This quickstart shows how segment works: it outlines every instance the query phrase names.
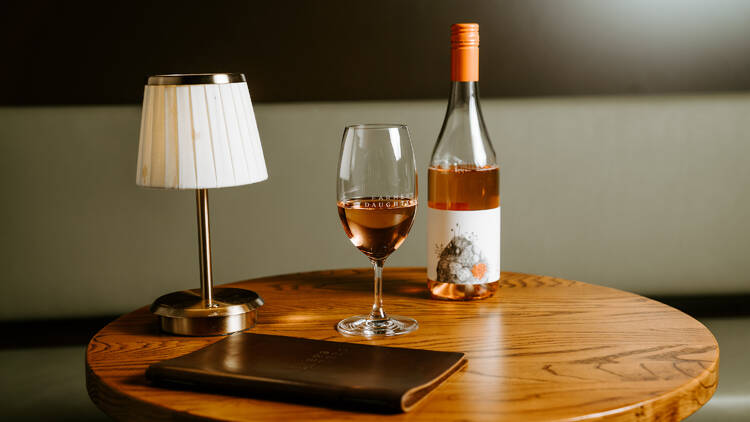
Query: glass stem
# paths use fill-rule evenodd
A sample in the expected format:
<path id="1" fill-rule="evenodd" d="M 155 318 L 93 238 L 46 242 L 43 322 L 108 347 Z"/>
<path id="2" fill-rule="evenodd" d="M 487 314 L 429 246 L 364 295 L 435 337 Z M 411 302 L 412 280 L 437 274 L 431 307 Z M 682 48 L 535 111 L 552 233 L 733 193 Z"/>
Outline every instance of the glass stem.
<path id="1" fill-rule="evenodd" d="M 374 278 L 374 302 L 367 322 L 378 323 L 386 321 L 388 317 L 383 308 L 382 291 L 382 275 L 384 260 L 373 260 Z"/>

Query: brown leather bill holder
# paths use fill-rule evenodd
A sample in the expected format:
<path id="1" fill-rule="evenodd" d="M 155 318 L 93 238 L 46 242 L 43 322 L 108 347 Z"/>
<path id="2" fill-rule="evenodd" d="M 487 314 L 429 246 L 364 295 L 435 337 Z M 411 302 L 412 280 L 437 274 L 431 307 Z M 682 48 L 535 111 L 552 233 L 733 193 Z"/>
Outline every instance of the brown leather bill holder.
<path id="1" fill-rule="evenodd" d="M 288 401 L 323 406 L 383 413 L 404 412 L 411 410 L 439 385 L 467 363 L 463 353 L 376 346 L 251 333 L 239 333 L 190 354 L 151 365 L 146 372 L 148 379 L 159 385 L 186 388 L 265 399 Z"/>

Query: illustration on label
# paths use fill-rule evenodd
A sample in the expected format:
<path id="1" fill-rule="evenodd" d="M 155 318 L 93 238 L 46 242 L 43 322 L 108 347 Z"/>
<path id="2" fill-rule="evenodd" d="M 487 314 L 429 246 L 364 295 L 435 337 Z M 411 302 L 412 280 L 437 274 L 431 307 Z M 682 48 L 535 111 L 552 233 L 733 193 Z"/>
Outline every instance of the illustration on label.
<path id="1" fill-rule="evenodd" d="M 487 277 L 488 261 L 478 246 L 465 235 L 459 234 L 455 234 L 449 243 L 442 249 L 436 270 L 438 282 L 466 284 L 484 283 L 488 282 Z M 459 228 L 455 232 L 459 232 Z"/>
<path id="2" fill-rule="evenodd" d="M 444 283 L 467 284 L 483 284 L 498 281 L 500 274 L 500 207 L 494 209 L 470 211 L 457 211 L 428 208 L 428 252 L 427 273 L 429 279 Z"/>

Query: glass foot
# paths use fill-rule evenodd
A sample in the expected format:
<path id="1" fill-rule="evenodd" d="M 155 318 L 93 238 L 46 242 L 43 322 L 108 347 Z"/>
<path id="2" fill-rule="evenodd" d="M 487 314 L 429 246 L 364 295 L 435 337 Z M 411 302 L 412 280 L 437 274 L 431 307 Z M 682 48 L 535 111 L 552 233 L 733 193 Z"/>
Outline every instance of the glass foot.
<path id="1" fill-rule="evenodd" d="M 363 336 L 367 337 L 380 336 L 393 336 L 405 334 L 413 331 L 418 328 L 418 322 L 411 318 L 394 315 L 390 315 L 387 320 L 377 321 L 370 321 L 366 315 L 357 315 L 341 320 L 337 325 L 337 330 L 342 334 L 350 336 Z"/>

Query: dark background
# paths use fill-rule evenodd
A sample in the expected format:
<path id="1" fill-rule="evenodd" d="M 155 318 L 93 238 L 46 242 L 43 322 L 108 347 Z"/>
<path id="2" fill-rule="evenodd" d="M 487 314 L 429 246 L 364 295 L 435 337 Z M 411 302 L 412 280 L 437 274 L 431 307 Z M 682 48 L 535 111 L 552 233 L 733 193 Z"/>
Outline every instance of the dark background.
<path id="1" fill-rule="evenodd" d="M 458 21 L 480 22 L 482 92 L 485 97 L 657 93 L 750 90 L 750 2 L 739 0 L 700 1 L 694 0 L 377 0 L 341 0 L 307 1 L 279 0 L 272 1 L 182 2 L 146 2 L 138 1 L 89 3 L 28 1 L 4 3 L 0 20 L 0 44 L 3 64 L 0 73 L 5 83 L 0 95 L 0 105 L 140 103 L 145 76 L 160 73 L 245 72 L 255 101 L 298 101 L 445 98 L 449 76 L 449 25 Z"/>

